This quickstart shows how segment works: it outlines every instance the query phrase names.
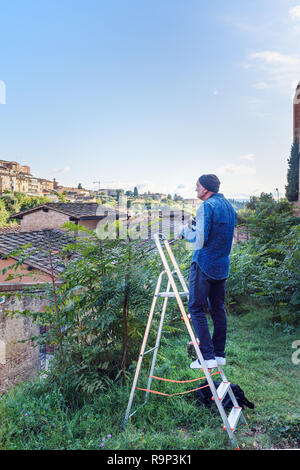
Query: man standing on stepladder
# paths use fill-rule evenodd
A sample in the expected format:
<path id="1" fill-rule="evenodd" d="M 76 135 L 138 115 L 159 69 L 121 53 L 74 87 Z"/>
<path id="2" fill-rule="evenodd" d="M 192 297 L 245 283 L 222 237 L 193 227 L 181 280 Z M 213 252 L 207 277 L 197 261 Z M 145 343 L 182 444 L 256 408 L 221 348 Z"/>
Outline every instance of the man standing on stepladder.
<path id="1" fill-rule="evenodd" d="M 209 369 L 226 364 L 225 355 L 225 350 L 227 326 L 227 321 L 225 309 L 225 284 L 229 274 L 229 256 L 232 245 L 236 220 L 236 212 L 232 206 L 219 191 L 220 182 L 216 175 L 209 174 L 200 176 L 196 184 L 197 197 L 203 201 L 197 211 L 196 216 L 196 225 L 192 224 L 184 225 L 181 234 L 188 241 L 194 243 L 194 252 L 190 270 L 189 291 L 189 300 L 188 307 L 194 327 L 200 343 L 200 350 Z M 213 321 L 213 336 L 211 337 L 206 316 L 207 304 Z M 191 363 L 190 368 L 201 368 L 200 363 L 198 359 Z"/>

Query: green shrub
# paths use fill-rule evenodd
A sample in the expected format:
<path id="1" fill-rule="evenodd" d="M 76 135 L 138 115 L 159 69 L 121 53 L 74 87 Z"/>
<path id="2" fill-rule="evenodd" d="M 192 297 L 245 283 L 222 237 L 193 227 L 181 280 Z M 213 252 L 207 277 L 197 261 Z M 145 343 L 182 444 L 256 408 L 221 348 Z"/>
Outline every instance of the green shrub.
<path id="1" fill-rule="evenodd" d="M 298 288 L 300 281 L 300 231 L 299 220 L 292 215 L 292 207 L 288 202 L 283 200 L 277 203 L 268 195 L 262 194 L 261 198 L 253 198 L 247 206 L 248 212 L 246 216 L 244 211 L 244 223 L 250 231 L 251 237 L 250 241 L 238 242 L 232 251 L 230 256 L 231 264 L 230 276 L 227 282 L 227 300 L 228 304 L 238 305 L 246 299 L 250 298 L 260 304 L 264 303 L 272 308 L 274 315 L 274 320 L 280 321 L 280 307 L 288 307 L 291 312 L 300 312 L 300 297 Z"/>

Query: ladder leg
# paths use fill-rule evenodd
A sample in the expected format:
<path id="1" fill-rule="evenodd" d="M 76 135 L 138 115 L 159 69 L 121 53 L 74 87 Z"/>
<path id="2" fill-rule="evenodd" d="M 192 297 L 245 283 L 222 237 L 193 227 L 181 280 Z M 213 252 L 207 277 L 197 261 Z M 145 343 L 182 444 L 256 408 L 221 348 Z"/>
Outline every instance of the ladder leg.
<path id="1" fill-rule="evenodd" d="M 143 342 L 141 348 L 139 357 L 136 370 L 132 387 L 127 408 L 123 424 L 123 428 L 125 428 L 128 419 L 130 415 L 130 412 L 139 375 L 142 362 L 144 355 L 146 345 L 153 316 L 159 292 L 163 274 L 166 272 L 164 270 L 159 276 L 156 287 L 149 315 L 145 332 Z"/>
<path id="2" fill-rule="evenodd" d="M 238 407 L 239 405 L 235 396 L 230 386 L 228 389 L 228 393 L 232 401 L 233 405 L 233 406 Z M 218 368 L 220 372 L 221 377 L 223 382 L 228 382 L 228 381 L 224 372 L 221 366 L 218 366 Z"/>
<path id="3" fill-rule="evenodd" d="M 235 433 L 228 428 L 230 427 L 226 427 L 226 429 L 227 433 L 232 445 L 235 447 L 237 447 L 237 440 L 234 434 Z"/>
<path id="4" fill-rule="evenodd" d="M 161 334 L 163 326 L 165 314 L 168 300 L 168 297 L 165 297 L 162 309 L 161 317 L 157 335 L 156 343 L 151 366 L 148 382 L 147 387 L 148 390 L 150 390 L 152 381 L 152 377 L 154 370 L 156 362 L 161 336 Z M 146 392 L 145 399 L 145 404 L 147 401 L 149 396 L 149 392 Z M 170 291 L 170 281 L 168 281 L 167 289 L 166 293 Z"/>
<path id="5" fill-rule="evenodd" d="M 182 275 L 176 260 L 169 244 L 168 240 L 164 240 L 164 244 L 165 246 L 171 261 L 174 267 L 179 279 L 182 286 L 183 290 L 188 292 L 188 288 L 185 281 L 184 277 Z"/>

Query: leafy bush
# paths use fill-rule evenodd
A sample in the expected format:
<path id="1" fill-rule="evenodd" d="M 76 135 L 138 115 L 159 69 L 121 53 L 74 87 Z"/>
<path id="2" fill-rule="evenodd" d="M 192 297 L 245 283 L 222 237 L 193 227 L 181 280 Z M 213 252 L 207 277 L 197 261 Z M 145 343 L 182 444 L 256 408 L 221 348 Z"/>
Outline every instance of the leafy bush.
<path id="1" fill-rule="evenodd" d="M 41 326 L 51 326 L 42 336 L 31 338 L 37 345 L 54 345 L 55 353 L 51 369 L 52 379 L 56 382 L 61 383 L 67 396 L 72 400 L 74 391 L 92 394 L 106 386 L 107 378 L 117 378 L 120 374 L 126 378 L 128 365 L 137 357 L 146 323 L 157 277 L 157 253 L 151 249 L 153 244 L 146 241 L 122 239 L 108 240 L 99 240 L 93 232 L 82 228 L 86 235 L 77 237 L 56 256 L 60 255 L 60 263 L 65 263 L 65 270 L 59 278 L 60 284 L 54 282 L 46 286 L 42 296 L 49 300 L 49 305 L 39 312 L 33 314 L 29 311 L 17 312 L 21 315 L 30 315 L 35 323 Z M 54 265 L 53 247 L 49 246 L 50 265 Z M 26 247 L 23 256 L 20 252 L 21 262 L 26 261 Z M 69 229 L 74 229 L 73 224 L 69 224 Z"/>
<path id="2" fill-rule="evenodd" d="M 243 223 L 246 224 L 251 234 L 251 240 L 243 242 L 238 242 L 231 253 L 231 272 L 227 283 L 228 295 L 228 302 L 236 304 L 247 297 L 257 302 L 263 302 L 272 307 L 275 319 L 280 321 L 280 307 L 285 306 L 296 312 L 300 311 L 300 296 L 298 290 L 300 279 L 300 232 L 299 219 L 293 216 L 291 204 L 283 200 L 277 203 L 268 195 L 262 194 L 261 198 L 252 199 L 247 207 L 248 213 L 243 213 Z"/>

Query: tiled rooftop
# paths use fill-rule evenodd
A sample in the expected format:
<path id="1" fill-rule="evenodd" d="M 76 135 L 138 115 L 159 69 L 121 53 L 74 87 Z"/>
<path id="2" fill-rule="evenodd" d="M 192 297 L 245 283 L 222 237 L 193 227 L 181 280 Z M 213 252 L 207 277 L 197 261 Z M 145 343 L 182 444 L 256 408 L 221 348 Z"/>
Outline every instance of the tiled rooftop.
<path id="1" fill-rule="evenodd" d="M 112 207 L 107 207 L 99 205 L 95 202 L 91 203 L 80 202 L 66 203 L 58 203 L 50 202 L 52 203 L 43 204 L 30 209 L 25 210 L 13 215 L 12 218 L 19 217 L 43 208 L 47 210 L 48 209 L 52 209 L 78 219 L 93 217 L 99 217 L 100 220 L 105 214 L 107 212 L 108 214 L 112 213 L 121 212 L 116 209 Z"/>
<path id="2" fill-rule="evenodd" d="M 64 232 L 56 229 L 46 230 L 24 232 L 18 232 L 0 233 L 0 254 L 5 255 L 15 250 L 21 249 L 24 245 L 31 244 L 31 245 L 28 249 L 29 257 L 25 259 L 25 264 L 42 271 L 51 274 L 51 269 L 49 251 L 51 248 L 53 264 L 53 271 L 56 276 L 64 271 L 65 267 L 65 263 L 57 253 L 64 247 L 73 242 L 74 242 L 74 238 L 65 234 Z M 17 253 L 11 256 L 12 258 L 19 259 L 19 257 Z M 77 255 L 73 255 L 72 259 L 76 256 Z"/>

